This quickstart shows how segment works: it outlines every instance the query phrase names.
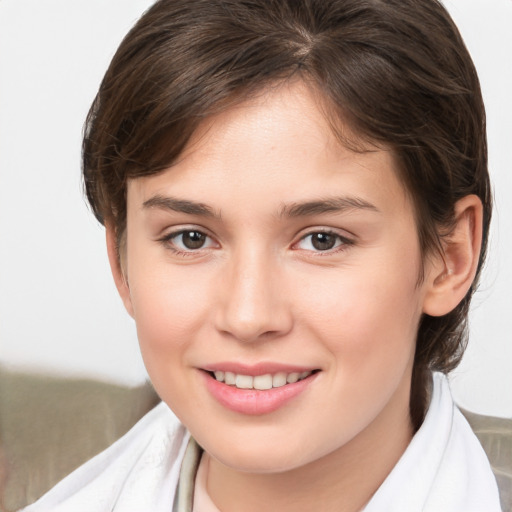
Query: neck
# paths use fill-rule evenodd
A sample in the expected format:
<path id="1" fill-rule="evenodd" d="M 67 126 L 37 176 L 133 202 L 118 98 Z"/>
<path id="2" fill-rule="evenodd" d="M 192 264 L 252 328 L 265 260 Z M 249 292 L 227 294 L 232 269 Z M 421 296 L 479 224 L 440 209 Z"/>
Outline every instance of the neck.
<path id="1" fill-rule="evenodd" d="M 304 512 L 318 509 L 319 502 L 323 512 L 356 512 L 361 510 L 387 477 L 407 447 L 413 435 L 413 428 L 410 417 L 408 405 L 409 394 L 407 390 L 406 396 L 398 396 L 361 432 L 349 442 L 330 453 L 303 466 L 279 473 L 246 473 L 226 466 L 214 459 L 210 458 L 207 482 L 207 490 L 212 500 L 222 512 L 259 512 L 270 509 L 282 512 Z"/>

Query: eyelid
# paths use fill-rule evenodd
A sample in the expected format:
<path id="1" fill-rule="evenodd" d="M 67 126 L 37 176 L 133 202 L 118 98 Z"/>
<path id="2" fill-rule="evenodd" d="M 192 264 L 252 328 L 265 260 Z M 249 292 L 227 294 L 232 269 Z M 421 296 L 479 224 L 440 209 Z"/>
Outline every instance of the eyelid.
<path id="1" fill-rule="evenodd" d="M 183 226 L 175 227 L 169 230 L 162 236 L 157 239 L 157 241 L 163 244 L 167 248 L 177 254 L 186 256 L 191 255 L 197 255 L 206 250 L 219 247 L 219 245 L 214 236 L 210 234 L 208 230 L 200 226 L 191 225 L 187 226 Z M 187 232 L 199 232 L 212 242 L 208 246 L 195 249 L 181 248 L 176 246 L 172 240 Z"/>
<path id="2" fill-rule="evenodd" d="M 292 244 L 292 249 L 301 250 L 312 253 L 316 255 L 327 255 L 336 253 L 342 251 L 355 244 L 355 237 L 353 237 L 342 234 L 337 230 L 333 228 L 323 227 L 312 227 L 305 230 L 300 234 L 297 241 Z M 325 250 L 305 249 L 301 249 L 297 247 L 300 242 L 313 235 L 321 233 L 335 236 L 341 243 L 330 249 Z"/>

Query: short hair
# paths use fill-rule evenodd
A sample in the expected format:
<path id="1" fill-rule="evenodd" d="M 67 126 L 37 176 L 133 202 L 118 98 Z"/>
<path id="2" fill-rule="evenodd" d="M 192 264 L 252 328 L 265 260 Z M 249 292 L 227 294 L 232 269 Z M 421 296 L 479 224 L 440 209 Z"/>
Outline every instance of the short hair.
<path id="1" fill-rule="evenodd" d="M 330 108 L 325 109 L 334 130 L 338 120 L 348 125 L 358 139 L 390 148 L 397 159 L 399 176 L 412 199 L 423 259 L 433 250 L 440 250 L 442 237 L 453 226 L 455 202 L 466 195 L 476 194 L 483 202 L 483 239 L 476 279 L 467 294 L 455 309 L 443 317 L 422 316 L 418 331 L 411 392 L 411 417 L 416 428 L 421 423 L 426 406 L 431 370 L 448 372 L 460 362 L 467 340 L 467 314 L 485 256 L 492 205 L 487 163 L 485 113 L 476 70 L 456 26 L 438 0 L 159 0 L 144 14 L 122 42 L 105 75 L 86 121 L 83 145 L 83 174 L 87 198 L 98 220 L 114 225 L 119 245 L 126 230 L 126 188 L 128 180 L 161 172 L 174 162 L 201 121 L 274 84 L 297 76 L 315 88 Z"/>

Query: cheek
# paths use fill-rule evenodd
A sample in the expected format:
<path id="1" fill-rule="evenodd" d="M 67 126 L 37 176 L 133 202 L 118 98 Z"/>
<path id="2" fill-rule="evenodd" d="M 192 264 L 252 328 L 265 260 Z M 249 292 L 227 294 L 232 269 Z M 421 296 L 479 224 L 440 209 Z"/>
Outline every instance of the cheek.
<path id="1" fill-rule="evenodd" d="M 299 318 L 309 318 L 311 322 L 306 327 L 313 332 L 317 339 L 322 340 L 334 357 L 335 365 L 346 365 L 348 371 L 372 371 L 383 368 L 385 364 L 397 363 L 397 359 L 406 362 L 414 348 L 418 324 L 421 312 L 420 302 L 420 292 L 416 286 L 417 274 L 414 268 L 402 272 L 399 266 L 382 265 L 373 269 L 365 266 L 347 269 L 332 273 L 331 279 L 310 281 L 303 287 L 301 292 L 302 302 Z"/>
<path id="2" fill-rule="evenodd" d="M 177 274 L 155 273 L 149 276 L 147 272 L 140 281 L 135 280 L 131 288 L 131 293 L 138 338 L 142 356 L 153 386 L 162 399 L 181 417 L 182 410 L 187 410 L 187 403 L 197 400 L 189 381 L 190 375 L 186 370 L 189 366 L 187 356 L 190 345 L 204 328 L 206 311 L 204 289 L 193 280 L 180 279 Z"/>
<path id="3" fill-rule="evenodd" d="M 348 438 L 374 419 L 402 383 L 406 382 L 413 362 L 418 324 L 421 312 L 418 290 L 416 286 L 416 275 L 414 271 L 398 280 L 389 273 L 365 271 L 360 273 L 351 268 L 350 276 L 344 276 L 332 281 L 330 286 L 319 290 L 317 282 L 310 287 L 316 289 L 316 293 L 303 293 L 303 320 L 309 314 L 309 322 L 304 320 L 302 325 L 309 333 L 311 338 L 318 340 L 328 352 L 330 364 L 326 376 L 329 380 L 325 388 L 329 390 L 323 403 L 319 405 L 319 415 L 322 408 L 331 408 L 331 421 L 335 422 L 349 415 L 352 419 L 347 434 Z M 406 394 L 408 385 L 404 389 Z"/>
<path id="4" fill-rule="evenodd" d="M 130 281 L 130 290 L 139 340 L 144 357 L 147 361 L 150 356 L 154 356 L 157 362 L 160 358 L 164 364 L 168 358 L 175 358 L 179 356 L 181 348 L 185 347 L 193 332 L 198 332 L 205 323 L 205 316 L 208 310 L 208 291 L 201 276 L 196 274 L 192 276 L 184 269 L 172 270 L 155 265 L 152 272 L 132 272 L 134 279 Z"/>

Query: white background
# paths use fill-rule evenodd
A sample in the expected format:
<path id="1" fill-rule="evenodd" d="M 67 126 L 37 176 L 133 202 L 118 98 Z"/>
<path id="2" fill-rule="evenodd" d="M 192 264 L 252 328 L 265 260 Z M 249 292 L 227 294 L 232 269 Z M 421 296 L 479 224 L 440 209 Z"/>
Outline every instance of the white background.
<path id="1" fill-rule="evenodd" d="M 105 248 L 103 228 L 97 224 L 81 197 L 80 172 L 80 149 L 82 125 L 99 83 L 120 40 L 138 17 L 150 4 L 150 0 L 0 0 L 0 363 L 14 367 L 64 375 L 87 376 L 128 384 L 138 384 L 147 378 L 138 352 L 134 324 L 123 309 L 110 277 Z M 512 0 L 447 0 L 446 4 L 459 26 L 473 57 L 480 75 L 487 109 L 491 174 L 494 182 L 496 207 L 492 233 L 490 257 L 482 286 L 473 303 L 471 341 L 462 365 L 452 376 L 453 393 L 460 404 L 478 412 L 512 417 L 512 299 L 512 156 Z"/>

